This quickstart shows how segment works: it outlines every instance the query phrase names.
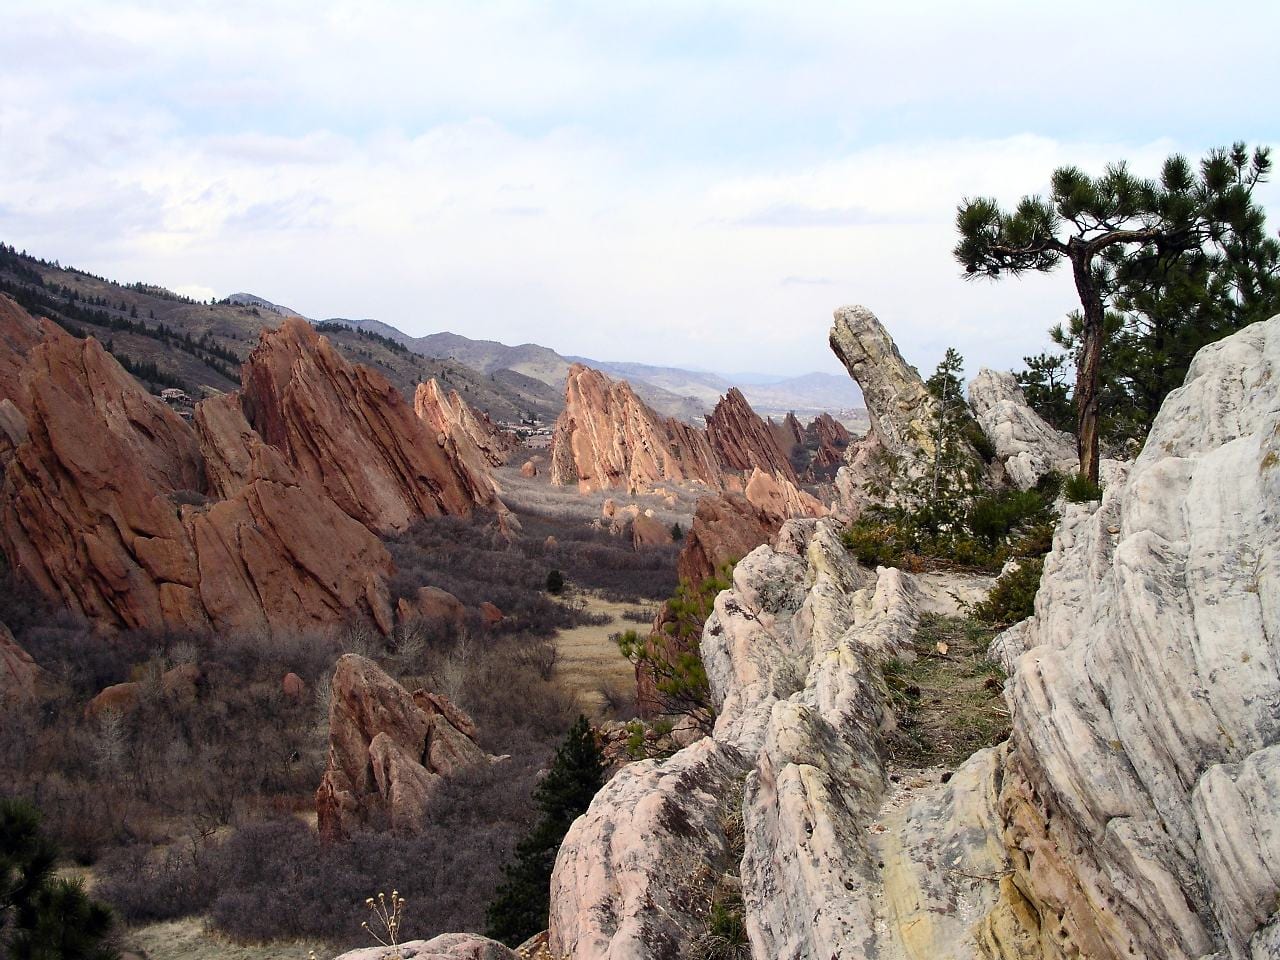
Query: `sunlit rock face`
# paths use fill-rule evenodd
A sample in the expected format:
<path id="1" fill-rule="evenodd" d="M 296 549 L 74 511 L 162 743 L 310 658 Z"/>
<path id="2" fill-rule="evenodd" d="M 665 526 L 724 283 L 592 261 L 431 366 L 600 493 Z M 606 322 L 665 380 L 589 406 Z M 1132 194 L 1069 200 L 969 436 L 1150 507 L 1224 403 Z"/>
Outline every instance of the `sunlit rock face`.
<path id="1" fill-rule="evenodd" d="M 707 419 L 707 437 L 725 469 L 748 473 L 758 470 L 769 475 L 775 475 L 794 483 L 798 481 L 787 455 L 768 426 L 752 409 L 739 389 L 733 387 L 718 403 Z"/>
<path id="2" fill-rule="evenodd" d="M 565 407 L 556 423 L 551 450 L 551 482 L 560 485 L 575 485 L 584 491 L 623 489 L 630 493 L 644 492 L 658 483 L 688 481 L 701 483 L 713 490 L 720 490 L 723 482 L 719 462 L 704 431 L 672 418 L 663 418 L 641 401 L 625 381 L 614 382 L 598 371 L 576 363 L 570 369 L 566 380 Z"/>
<path id="3" fill-rule="evenodd" d="M 1074 436 L 1051 428 L 1028 404 L 1012 374 L 983 368 L 969 385 L 969 403 L 983 431 L 990 440 L 1010 482 L 1022 490 L 1030 489 L 1046 474 L 1053 472 L 1063 475 L 1078 472 L 1079 464 Z"/>

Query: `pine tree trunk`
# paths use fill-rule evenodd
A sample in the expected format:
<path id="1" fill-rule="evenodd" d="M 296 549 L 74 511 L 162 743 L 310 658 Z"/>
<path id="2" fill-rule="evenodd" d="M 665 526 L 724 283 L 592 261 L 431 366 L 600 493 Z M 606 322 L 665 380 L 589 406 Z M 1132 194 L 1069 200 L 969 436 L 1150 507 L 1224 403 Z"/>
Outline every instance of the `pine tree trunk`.
<path id="1" fill-rule="evenodd" d="M 1099 475 L 1099 456 L 1100 372 L 1105 333 L 1105 309 L 1099 292 L 1094 285 L 1090 270 L 1090 257 L 1082 250 L 1075 250 L 1071 257 L 1075 282 L 1083 309 L 1084 321 L 1081 336 L 1081 349 L 1077 364 L 1077 378 L 1075 394 L 1077 417 L 1077 442 L 1081 473 L 1096 485 Z"/>

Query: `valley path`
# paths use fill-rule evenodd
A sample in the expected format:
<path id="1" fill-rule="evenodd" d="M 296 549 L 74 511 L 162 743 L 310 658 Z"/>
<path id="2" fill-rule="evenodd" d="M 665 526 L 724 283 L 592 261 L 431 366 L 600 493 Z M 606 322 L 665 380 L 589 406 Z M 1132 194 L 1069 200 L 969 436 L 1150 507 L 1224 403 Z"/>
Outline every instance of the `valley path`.
<path id="1" fill-rule="evenodd" d="M 601 687 L 616 688 L 630 699 L 634 694 L 635 678 L 633 665 L 621 655 L 615 642 L 610 639 L 613 634 L 631 628 L 647 632 L 648 623 L 637 623 L 623 619 L 624 611 L 642 610 L 651 613 L 658 605 L 613 602 L 592 594 L 583 593 L 576 596 L 587 601 L 587 612 L 609 614 L 614 622 L 600 626 L 584 625 L 561 631 L 553 640 L 559 652 L 556 674 L 562 686 L 576 696 L 581 709 L 594 719 L 602 719 L 609 711 Z"/>

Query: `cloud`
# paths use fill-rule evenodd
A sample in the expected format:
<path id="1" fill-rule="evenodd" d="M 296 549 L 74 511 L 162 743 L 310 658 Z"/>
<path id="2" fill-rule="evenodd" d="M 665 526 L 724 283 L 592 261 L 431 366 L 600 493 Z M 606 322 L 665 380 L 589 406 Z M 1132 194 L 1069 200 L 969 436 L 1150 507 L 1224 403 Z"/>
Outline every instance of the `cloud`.
<path id="1" fill-rule="evenodd" d="M 1280 129 L 1246 97 L 1222 98 L 1221 89 L 1261 89 L 1280 80 L 1269 46 L 1280 16 L 1269 4 L 1238 11 L 1252 26 L 1228 44 L 1209 43 L 1214 26 L 1176 7 L 1159 21 L 1109 4 L 1105 39 L 1084 14 L 1067 22 L 1030 4 L 918 5 L 902 11 L 840 3 L 724 5 L 690 2 L 645 5 L 233 2 L 215 5 L 47 3 L 9 17 L 0 42 L 0 239 L 120 279 L 256 293 L 314 316 L 373 316 L 418 334 L 444 329 L 511 342 L 540 341 L 567 353 L 724 369 L 840 370 L 825 346 L 832 309 L 843 302 L 865 302 L 890 326 L 908 359 L 927 369 L 953 344 L 977 365 L 1007 366 L 1047 345 L 1044 330 L 1074 304 L 1067 275 L 966 284 L 951 257 L 955 205 L 965 196 L 992 194 L 1005 203 L 1044 188 L 1053 166 L 1071 161 L 1093 171 L 1118 157 L 1149 173 L 1175 148 L 1194 154 L 1233 137 L 1280 140 Z M 1157 33 L 1146 49 L 1159 89 L 1086 71 L 1069 85 L 1053 81 L 1058 67 Z M 1191 49 L 1213 86 L 1170 66 Z M 997 52 L 1000 71 L 981 68 Z"/>

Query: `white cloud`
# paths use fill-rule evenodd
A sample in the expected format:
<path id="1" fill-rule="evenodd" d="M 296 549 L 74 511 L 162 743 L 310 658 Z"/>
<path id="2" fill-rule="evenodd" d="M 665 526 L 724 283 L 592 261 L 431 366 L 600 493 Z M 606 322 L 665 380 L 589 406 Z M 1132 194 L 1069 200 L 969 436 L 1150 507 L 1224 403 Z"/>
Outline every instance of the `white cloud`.
<path id="1" fill-rule="evenodd" d="M 964 195 L 993 194 L 1005 202 L 1045 187 L 1050 169 L 1068 161 L 1094 170 L 1121 156 L 1148 173 L 1174 148 L 1197 154 L 1220 139 L 1216 126 L 1249 108 L 1218 92 L 1278 77 L 1260 23 L 1228 50 L 1206 43 L 1200 60 L 1221 82 L 1173 79 L 1161 90 L 1078 67 L 1103 52 L 1085 16 L 1063 23 L 1030 5 L 869 12 L 864 5 L 679 4 L 546 9 L 538 5 L 291 4 L 164 7 L 136 4 L 64 4 L 13 17 L 0 41 L 0 239 L 108 275 L 224 294 L 247 289 L 315 316 L 374 316 L 418 334 L 440 329 L 515 342 L 536 340 L 570 353 L 725 369 L 838 369 L 825 344 L 832 308 L 861 301 L 882 315 L 911 361 L 930 367 L 950 343 L 978 364 L 1008 365 L 1045 345 L 1044 330 L 1075 302 L 1066 274 L 983 285 L 965 283 L 950 256 L 954 207 Z M 1156 25 L 1109 4 L 1108 49 L 1141 30 L 1163 34 L 1147 55 L 1150 73 L 1213 31 L 1174 11 Z M 1275 124 L 1254 125 L 1234 136 L 1275 136 Z M 1199 127 L 1181 120 L 1212 102 Z M 954 129 L 959 115 L 981 129 Z"/>

